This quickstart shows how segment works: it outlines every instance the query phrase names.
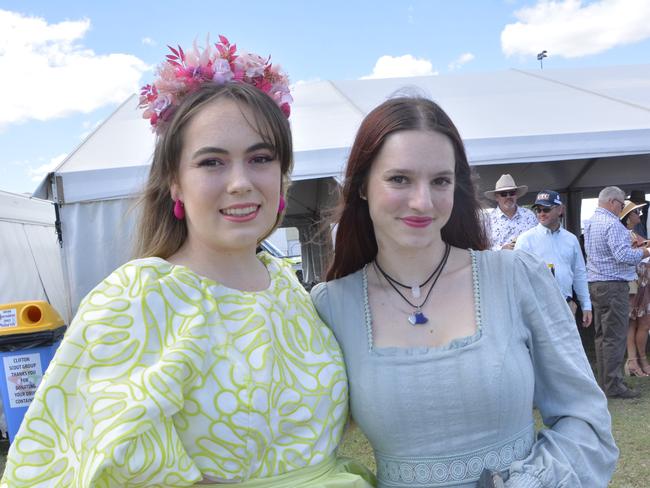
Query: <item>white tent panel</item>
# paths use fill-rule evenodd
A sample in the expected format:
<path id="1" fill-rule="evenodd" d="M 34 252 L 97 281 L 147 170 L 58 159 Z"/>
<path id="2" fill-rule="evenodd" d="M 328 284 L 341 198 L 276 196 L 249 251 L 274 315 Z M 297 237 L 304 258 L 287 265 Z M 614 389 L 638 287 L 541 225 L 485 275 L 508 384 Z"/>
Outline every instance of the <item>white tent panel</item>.
<path id="1" fill-rule="evenodd" d="M 134 205 L 136 200 L 123 198 L 111 200 L 68 204 L 61 208 L 62 232 L 64 237 L 62 254 L 65 264 L 65 277 L 69 292 L 70 308 L 75 311 L 83 297 L 102 279 L 111 271 L 133 257 L 133 226 L 135 221 L 134 214 L 137 210 Z"/>
<path id="2" fill-rule="evenodd" d="M 0 191 L 0 303 L 11 303 L 19 301 L 48 300 L 66 320 L 70 320 L 70 311 L 64 285 L 61 256 L 54 224 L 55 220 L 54 205 L 50 202 L 42 201 L 24 196 Z"/>

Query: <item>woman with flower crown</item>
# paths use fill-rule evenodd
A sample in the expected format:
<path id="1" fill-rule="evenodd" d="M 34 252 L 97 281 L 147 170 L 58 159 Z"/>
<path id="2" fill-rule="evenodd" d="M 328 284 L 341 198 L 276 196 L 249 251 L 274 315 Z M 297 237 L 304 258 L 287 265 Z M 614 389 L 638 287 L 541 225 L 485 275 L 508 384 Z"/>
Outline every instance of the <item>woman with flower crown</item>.
<path id="1" fill-rule="evenodd" d="M 312 289 L 313 300 L 322 318 L 332 327 L 344 353 L 349 381 L 352 416 L 371 442 L 376 456 L 378 488 L 436 487 L 478 488 L 504 486 L 511 488 L 605 488 L 613 472 L 618 452 L 613 440 L 606 398 L 596 383 L 577 333 L 574 318 L 546 265 L 525 252 L 488 252 L 471 172 L 460 135 L 450 118 L 437 104 L 425 98 L 405 97 L 390 99 L 369 113 L 361 124 L 348 159 L 336 236 L 335 257 L 327 275 L 328 281 Z M 532 406 L 536 404 L 547 428 L 536 433 Z"/>
<path id="2" fill-rule="evenodd" d="M 288 119 L 290 98 L 287 78 L 273 65 L 256 55 L 240 54 L 223 36 L 214 48 L 172 49 L 154 84 L 144 87 L 140 103 L 158 136 L 152 166 L 142 201 L 138 258 L 120 267 L 86 296 L 41 384 L 9 452 L 1 487 L 177 487 L 234 484 L 243 487 L 365 488 L 372 486 L 372 474 L 350 460 L 337 459 L 335 455 L 347 418 L 347 381 L 341 353 L 331 331 L 321 322 L 308 296 L 288 265 L 264 253 L 256 254 L 256 246 L 280 224 L 292 161 L 292 147 Z"/>

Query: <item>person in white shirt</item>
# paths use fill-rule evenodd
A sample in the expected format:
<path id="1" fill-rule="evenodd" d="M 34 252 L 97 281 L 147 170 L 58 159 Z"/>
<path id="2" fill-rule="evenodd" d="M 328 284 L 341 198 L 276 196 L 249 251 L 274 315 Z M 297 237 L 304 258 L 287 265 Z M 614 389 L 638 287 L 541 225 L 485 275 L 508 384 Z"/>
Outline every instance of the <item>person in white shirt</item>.
<path id="1" fill-rule="evenodd" d="M 535 226 L 537 221 L 533 212 L 517 205 L 517 199 L 527 193 L 529 187 L 525 185 L 518 186 L 510 174 L 505 174 L 500 177 L 495 186 L 495 190 L 491 190 L 484 193 L 487 198 L 497 202 L 497 207 L 490 212 L 485 222 L 486 232 L 490 241 L 490 248 L 494 250 L 504 249 L 509 250 L 513 249 L 517 238 L 521 233 Z"/>
<path id="2" fill-rule="evenodd" d="M 543 260 L 553 272 L 559 287 L 575 315 L 576 306 L 572 299 L 574 290 L 583 312 L 582 327 L 590 327 L 592 320 L 592 306 L 589 293 L 585 262 L 578 240 L 574 234 L 561 227 L 561 219 L 564 213 L 564 206 L 558 193 L 551 190 L 544 190 L 537 195 L 533 208 L 537 216 L 538 224 L 531 229 L 521 234 L 513 248 L 530 252 Z"/>

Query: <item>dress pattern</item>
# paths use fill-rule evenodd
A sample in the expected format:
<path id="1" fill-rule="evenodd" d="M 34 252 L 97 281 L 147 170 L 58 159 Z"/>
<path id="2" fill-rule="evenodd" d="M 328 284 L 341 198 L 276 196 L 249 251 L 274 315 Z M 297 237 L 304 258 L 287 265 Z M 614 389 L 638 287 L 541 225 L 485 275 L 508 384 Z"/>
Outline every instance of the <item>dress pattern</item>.
<path id="1" fill-rule="evenodd" d="M 638 277 L 637 280 L 637 290 L 636 294 L 630 295 L 630 319 L 635 320 L 650 314 L 650 263 L 644 260 L 643 260 L 637 265 L 636 269 Z"/>
<path id="2" fill-rule="evenodd" d="M 269 271 L 272 285 L 259 293 L 234 290 L 156 257 L 128 262 L 103 281 L 85 298 L 43 380 L 11 448 L 1 487 L 141 487 L 190 486 L 202 479 L 230 482 L 276 476 L 319 463 L 331 456 L 339 442 L 347 415 L 347 380 L 340 351 L 331 331 L 319 320 L 310 299 L 288 265 L 262 252 L 259 257 Z"/>

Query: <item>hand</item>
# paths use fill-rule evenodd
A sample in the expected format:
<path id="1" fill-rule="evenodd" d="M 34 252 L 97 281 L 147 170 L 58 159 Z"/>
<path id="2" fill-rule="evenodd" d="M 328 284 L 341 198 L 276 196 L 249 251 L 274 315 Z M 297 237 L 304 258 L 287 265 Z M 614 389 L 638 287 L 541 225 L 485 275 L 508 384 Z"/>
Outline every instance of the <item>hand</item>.
<path id="1" fill-rule="evenodd" d="M 583 328 L 587 328 L 591 325 L 593 318 L 593 316 L 592 311 L 588 310 L 583 310 L 582 325 Z"/>
<path id="2" fill-rule="evenodd" d="M 502 245 L 501 249 L 504 250 L 513 250 L 515 245 L 515 241 L 511 241 L 507 243 L 503 245 Z"/>

